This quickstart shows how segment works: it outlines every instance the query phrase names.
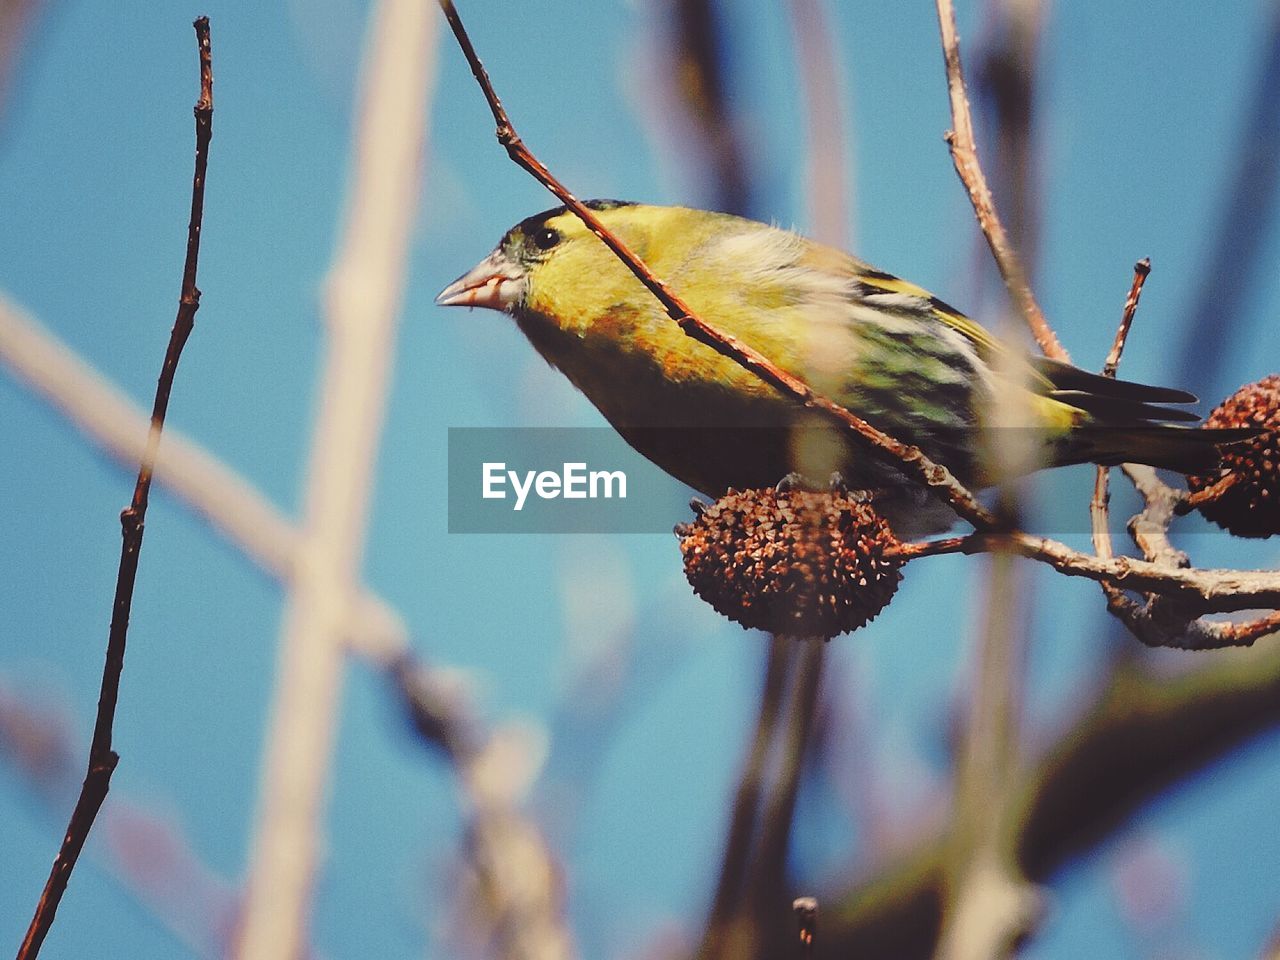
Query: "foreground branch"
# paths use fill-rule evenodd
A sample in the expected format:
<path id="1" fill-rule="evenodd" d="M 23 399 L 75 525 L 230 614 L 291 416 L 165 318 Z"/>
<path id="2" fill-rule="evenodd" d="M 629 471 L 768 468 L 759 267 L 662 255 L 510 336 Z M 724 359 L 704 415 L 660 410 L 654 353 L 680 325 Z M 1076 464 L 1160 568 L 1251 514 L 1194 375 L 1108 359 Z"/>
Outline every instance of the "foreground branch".
<path id="1" fill-rule="evenodd" d="M 105 664 L 86 777 L 61 846 L 18 954 L 19 960 L 35 959 L 53 922 L 62 895 L 109 788 L 111 777 L 120 757 L 113 751 L 112 734 L 127 639 L 128 625 L 156 456 L 179 358 L 193 327 L 201 296 L 196 284 L 203 209 L 205 181 L 213 113 L 211 53 L 208 18 L 202 17 L 194 22 L 199 52 L 200 95 L 195 107 L 196 148 L 189 227 L 179 306 L 157 386 L 148 437 L 130 505 L 121 513 L 122 545 Z"/>
<path id="2" fill-rule="evenodd" d="M 327 351 L 308 469 L 300 561 L 286 604 L 245 909 L 235 954 L 241 960 L 293 960 L 304 955 L 310 898 L 320 854 L 320 834 L 343 671 L 343 639 L 360 597 L 358 576 L 365 535 L 368 498 L 384 412 L 388 377 L 420 172 L 432 55 L 432 17 L 412 0 L 384 0 L 373 9 L 358 106 L 352 183 L 346 223 L 326 290 Z"/>

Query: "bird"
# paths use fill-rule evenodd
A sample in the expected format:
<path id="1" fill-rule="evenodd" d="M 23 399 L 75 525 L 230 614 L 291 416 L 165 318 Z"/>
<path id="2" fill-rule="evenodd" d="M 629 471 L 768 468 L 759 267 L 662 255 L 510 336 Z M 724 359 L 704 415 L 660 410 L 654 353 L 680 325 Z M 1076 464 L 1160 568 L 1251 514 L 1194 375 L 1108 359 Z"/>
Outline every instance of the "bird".
<path id="1" fill-rule="evenodd" d="M 1197 400 L 1185 391 L 1105 377 L 1054 359 L 1030 355 L 924 289 L 837 249 L 775 226 L 712 210 L 595 199 L 585 205 L 707 323 L 761 353 L 777 365 L 897 440 L 916 446 L 973 490 L 1044 467 L 1134 462 L 1191 474 L 1217 466 L 1220 445 L 1241 439 L 1237 431 L 1189 427 L 1199 417 L 1182 407 Z M 489 308 L 509 314 L 539 354 L 578 388 L 630 445 L 669 474 L 708 497 L 836 472 L 849 489 L 870 491 L 896 506 L 884 511 L 894 526 L 927 533 L 948 527 L 955 517 L 929 507 L 934 500 L 896 467 L 719 351 L 685 334 L 655 297 L 573 212 L 562 206 L 526 218 L 507 231 L 492 253 L 438 294 L 439 305 Z"/>

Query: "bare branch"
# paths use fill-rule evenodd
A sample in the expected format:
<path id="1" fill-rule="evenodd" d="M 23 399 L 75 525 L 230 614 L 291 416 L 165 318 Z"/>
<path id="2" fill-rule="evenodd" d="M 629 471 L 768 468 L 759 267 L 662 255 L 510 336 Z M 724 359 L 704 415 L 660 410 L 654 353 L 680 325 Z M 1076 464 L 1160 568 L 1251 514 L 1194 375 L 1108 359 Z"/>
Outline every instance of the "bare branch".
<path id="1" fill-rule="evenodd" d="M 956 170 L 968 194 L 977 219 L 1013 301 L 1022 314 L 1042 351 L 1049 356 L 1066 362 L 1069 358 L 1035 299 L 1025 270 L 996 211 L 994 199 L 978 160 L 970 107 L 965 86 L 952 0 L 936 0 L 950 100 L 953 128 L 946 136 Z"/>
<path id="2" fill-rule="evenodd" d="M 1243 571 L 1224 569 L 1169 569 L 1165 565 L 1123 556 L 1105 559 L 1077 551 L 1058 541 L 1021 532 L 979 533 L 902 546 L 897 553 L 910 559 L 951 553 L 976 554 L 1003 549 L 1046 564 L 1067 575 L 1111 584 L 1121 589 L 1160 594 L 1184 604 L 1187 610 L 1197 613 L 1228 612 L 1256 609 L 1280 609 L 1280 571 L 1265 570 Z"/>
<path id="3" fill-rule="evenodd" d="M 1103 375 L 1112 379 L 1116 376 L 1117 370 L 1146 280 L 1151 270 L 1150 258 L 1143 258 L 1135 263 L 1133 281 L 1122 312 L 1122 317 L 1103 367 Z"/>
<path id="4" fill-rule="evenodd" d="M 201 17 L 194 22 L 199 54 L 200 94 L 194 109 L 196 145 L 190 220 L 179 306 L 157 386 L 146 447 L 142 457 L 131 503 L 121 514 L 122 547 L 100 696 L 86 777 L 61 846 L 18 954 L 19 960 L 35 960 L 51 925 L 71 874 L 109 789 L 111 777 L 120 758 L 113 749 L 112 733 L 127 640 L 128 626 L 153 472 L 175 374 L 183 348 L 192 331 L 200 297 L 196 284 L 203 210 L 204 190 L 213 113 L 211 54 L 208 17 Z"/>
<path id="5" fill-rule="evenodd" d="M 1115 377 L 1146 279 L 1150 272 L 1150 260 L 1145 258 L 1135 263 L 1133 279 L 1112 344 L 1103 366 L 1103 375 L 1111 378 Z M 1109 522 L 1109 468 L 1100 465 L 1096 468 L 1094 491 L 1090 506 L 1092 535 L 1095 553 L 1102 559 L 1111 559 L 1114 555 Z M 1100 584 L 1110 611 L 1119 616 L 1133 605 L 1116 586 L 1106 583 Z M 1161 529 L 1161 535 L 1167 528 L 1167 521 Z"/>

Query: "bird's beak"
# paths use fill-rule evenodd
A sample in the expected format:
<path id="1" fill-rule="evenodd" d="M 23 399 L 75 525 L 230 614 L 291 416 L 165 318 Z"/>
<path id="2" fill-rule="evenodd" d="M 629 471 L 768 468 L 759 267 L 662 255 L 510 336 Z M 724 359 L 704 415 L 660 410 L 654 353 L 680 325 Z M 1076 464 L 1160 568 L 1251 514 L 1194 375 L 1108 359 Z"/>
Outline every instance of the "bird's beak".
<path id="1" fill-rule="evenodd" d="M 444 306 L 458 306 L 481 307 L 502 311 L 507 311 L 524 297 L 527 287 L 527 277 L 522 267 L 513 261 L 499 248 L 475 267 L 449 285 L 436 296 L 436 304 Z"/>

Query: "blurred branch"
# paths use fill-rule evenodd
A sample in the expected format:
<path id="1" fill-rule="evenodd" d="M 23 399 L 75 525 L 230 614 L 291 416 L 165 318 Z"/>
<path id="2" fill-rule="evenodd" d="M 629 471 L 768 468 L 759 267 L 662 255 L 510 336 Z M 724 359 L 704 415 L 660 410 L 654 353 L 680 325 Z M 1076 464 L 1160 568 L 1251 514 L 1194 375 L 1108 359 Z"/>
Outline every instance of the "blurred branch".
<path id="1" fill-rule="evenodd" d="M 1043 0 L 991 0 L 989 6 L 995 19 L 996 41 L 986 44 L 976 75 L 980 101 L 985 99 L 994 106 L 996 142 L 995 192 L 1001 196 L 1000 208 L 1006 211 L 1011 245 L 1027 268 L 1028 278 L 1034 273 L 1039 232 L 1038 200 L 1040 195 L 1034 182 L 1034 115 L 1039 44 L 1044 18 Z"/>
<path id="2" fill-rule="evenodd" d="M 137 464 L 146 448 L 147 415 L 112 383 L 44 329 L 20 307 L 0 297 L 0 362 L 91 442 L 119 462 Z M 346 637 L 349 650 L 380 669 L 426 743 L 438 748 L 448 744 L 445 753 L 456 773 L 466 809 L 479 810 L 484 807 L 472 793 L 476 778 L 465 774 L 458 758 L 480 756 L 491 737 L 476 716 L 475 708 L 461 695 L 455 672 L 425 665 L 412 656 L 407 627 L 398 613 L 382 598 L 364 587 L 351 613 Z M 242 476 L 179 432 L 167 427 L 154 474 L 155 482 L 208 522 L 230 545 L 270 576 L 289 586 L 300 568 L 301 534 L 291 521 Z M 485 885 L 494 895 L 515 902 L 515 894 L 504 893 L 503 883 L 514 882 L 518 889 L 526 889 L 525 879 L 509 870 L 490 870 Z M 512 807 L 504 817 L 516 817 L 527 836 L 536 835 L 535 828 Z M 22 742 L 31 745 L 44 734 L 32 728 Z M 193 946 L 194 952 L 222 956 L 225 948 L 206 949 Z M 544 847 L 548 873 L 554 869 L 554 856 Z M 482 878 L 486 868 L 478 863 L 472 866 Z M 0 702 L 0 728 L 4 725 L 4 708 Z M 175 888 L 190 889 L 190 884 L 175 884 Z M 43 747 L 38 757 L 49 757 Z"/>
<path id="3" fill-rule="evenodd" d="M 1018 612 L 1019 594 L 1014 556 L 997 552 L 991 557 L 985 613 L 976 668 L 973 696 L 955 768 L 955 802 L 945 866 L 946 902 L 938 952 L 939 960 L 991 960 L 1010 956 L 1015 946 L 1033 929 L 1040 915 L 1040 898 L 1020 873 L 1010 843 L 1012 814 L 1021 767 L 1020 745 L 1021 705 L 1025 666 L 1019 627 L 1025 620 Z"/>
<path id="4" fill-rule="evenodd" d="M 43 5 L 42 0 L 0 0 L 0 114 L 5 107 L 24 49 L 24 44 Z"/>
<path id="5" fill-rule="evenodd" d="M 953 771 L 954 803 L 944 868 L 945 894 L 937 956 L 941 960 L 993 960 L 1010 956 L 1040 922 L 1040 894 L 1021 872 L 1012 844 L 1017 781 L 1022 772 L 1022 706 L 1026 676 L 1023 626 L 1031 621 L 1032 592 L 1020 580 L 1014 554 L 996 549 L 988 562 L 984 605 L 968 705 Z M 1035 196 L 1030 184 L 1034 63 L 1041 17 L 1039 0 L 998 0 L 992 5 L 1001 39 L 985 60 L 980 88 L 993 94 L 998 147 L 996 179 L 1012 212 L 1010 238 L 1005 238 L 977 158 L 954 24 L 939 11 L 955 132 L 948 137 L 955 163 L 1006 282 L 1018 274 L 1036 239 Z M 1013 475 L 997 475 L 997 508 L 1009 527 L 1016 526 L 1020 509 Z M 988 415 L 996 421 L 1020 422 L 1019 396 L 1006 390 L 997 393 Z M 1029 275 L 1020 274 L 1028 305 L 1013 297 L 1037 337 L 1052 333 L 1030 296 Z M 997 437 L 995 464 L 1012 463 L 1035 455 L 1005 437 Z"/>
<path id="6" fill-rule="evenodd" d="M 0 297 L 0 361 L 91 441 L 120 462 L 138 462 L 145 445 L 147 418 L 122 392 L 44 330 L 21 309 Z M 383 599 L 364 587 L 347 627 L 348 649 L 382 671 L 396 698 L 405 706 L 418 732 L 430 746 L 442 747 L 455 770 L 467 809 L 481 809 L 475 798 L 467 799 L 471 781 L 456 763 L 456 757 L 479 752 L 489 736 L 477 718 L 475 709 L 460 695 L 454 672 L 424 664 L 413 657 L 407 627 L 397 612 Z M 288 585 L 298 568 L 299 531 L 243 477 L 178 432 L 168 427 L 156 467 L 155 481 L 206 520 L 236 549 L 269 575 Z M 503 897 L 501 884 L 514 876 L 505 870 L 486 881 L 487 887 Z M 550 850 L 545 851 L 549 867 L 555 863 Z M 523 829 L 532 835 L 534 827 L 525 820 Z M 521 889 L 525 881 L 513 877 Z"/>
<path id="7" fill-rule="evenodd" d="M 1019 779 L 1015 816 L 1017 861 L 1024 875 L 1037 884 L 1046 881 L 1070 859 L 1084 854 L 1118 830 L 1135 812 L 1170 788 L 1255 736 L 1280 724 L 1280 649 L 1222 655 L 1204 666 L 1173 677 L 1127 659 L 1114 666 L 1105 683 L 1077 721 L 1055 738 L 1055 746 Z M 924 840 L 878 874 L 841 895 L 825 896 L 824 944 L 833 956 L 891 956 L 905 960 L 921 960 L 933 954 L 941 924 L 946 858 L 950 840 L 944 835 Z"/>
<path id="8" fill-rule="evenodd" d="M 465 821 L 465 854 L 471 875 L 460 932 L 480 946 L 480 955 L 508 960 L 572 960 L 577 954 L 565 918 L 559 863 L 539 829 L 521 813 L 519 804 L 536 769 L 528 760 L 528 746 L 518 742 L 519 731 L 487 731 L 478 720 L 461 683 L 448 683 L 442 671 L 428 669 L 406 656 L 393 671 L 403 704 L 424 744 L 443 752 L 457 774 Z"/>
<path id="9" fill-rule="evenodd" d="M 821 680 L 827 652 L 826 641 L 818 639 L 783 638 L 793 644 L 801 644 L 788 707 L 779 734 L 777 746 L 778 760 L 776 773 L 764 796 L 755 860 L 748 874 L 745 904 L 747 912 L 759 922 L 770 916 L 784 902 L 788 885 L 787 859 L 804 761 L 811 746 L 814 724 L 820 701 Z M 766 940 L 761 946 L 764 956 L 779 956 L 785 950 L 785 942 L 775 948 Z"/>
<path id="10" fill-rule="evenodd" d="M 828 21 L 825 0 L 789 0 L 789 10 L 806 113 L 809 221 L 813 237 L 820 242 L 840 248 L 846 247 L 850 194 L 846 174 L 851 161 L 847 148 L 847 114 L 841 102 L 842 72 L 838 67 L 835 37 Z"/>
<path id="11" fill-rule="evenodd" d="M 716 190 L 715 209 L 748 217 L 754 212 L 749 157 L 744 150 L 737 120 L 730 102 L 725 51 L 723 18 L 716 0 L 672 0 L 675 24 L 669 46 L 673 50 L 677 90 L 701 140 L 713 173 L 710 179 Z"/>
<path id="12" fill-rule="evenodd" d="M 697 955 L 705 960 L 778 956 L 792 949 L 793 934 L 784 934 L 778 922 L 787 887 L 787 857 L 802 769 L 812 738 L 826 651 L 825 642 L 776 636 L 771 639 L 756 728 L 739 780 L 713 905 Z"/>
<path id="13" fill-rule="evenodd" d="M 536 828 L 512 806 L 497 809 L 473 795 L 478 779 L 466 773 L 491 739 L 450 671 L 425 666 L 411 655 L 406 628 L 398 615 L 379 597 L 366 591 L 353 615 L 350 627 L 352 650 L 380 667 L 426 743 L 443 750 L 457 773 L 465 807 L 476 822 L 467 832 L 476 837 L 494 836 L 500 828 L 484 826 L 488 821 L 504 824 L 500 831 L 536 838 Z M 16 309 L 0 301 L 0 357 L 88 435 L 124 460 L 141 437 L 142 417 L 121 394 Z M 295 567 L 298 532 L 244 480 L 194 444 L 169 431 L 155 477 L 218 527 L 229 541 L 274 576 L 287 582 Z M 506 888 L 528 891 L 527 875 L 501 867 L 505 860 L 491 855 L 472 864 L 494 903 L 520 903 L 518 895 Z M 554 923 L 563 926 L 562 910 L 550 903 L 544 919 L 533 925 L 505 922 L 504 929 L 528 931 L 530 936 Z M 555 856 L 541 841 L 520 846 L 525 867 L 539 850 L 544 860 L 543 875 L 555 872 Z M 471 842 L 468 851 L 494 850 L 493 844 Z M 5 713 L 0 702 L 0 726 Z M 27 743 L 40 732 L 33 729 Z"/>
<path id="14" fill-rule="evenodd" d="M 18 960 L 34 960 L 51 926 L 68 881 L 110 786 L 111 777 L 119 760 L 112 743 L 113 724 L 123 666 L 130 614 L 154 466 L 176 371 L 183 348 L 193 328 L 201 294 L 196 285 L 208 151 L 212 129 L 212 73 L 208 18 L 202 17 L 194 22 L 199 54 L 200 94 L 194 109 L 196 144 L 190 219 L 179 306 L 157 385 L 146 446 L 140 465 L 131 503 L 121 514 L 122 545 L 102 683 L 85 780 L 63 840 L 19 952 Z"/>
<path id="15" fill-rule="evenodd" d="M 318 860 L 324 801 L 342 680 L 343 639 L 356 606 L 369 493 L 382 423 L 406 258 L 415 213 L 433 57 L 434 21 L 426 7 L 411 0 L 384 0 L 373 9 L 365 51 L 353 149 L 353 171 L 346 225 L 328 282 L 325 312 L 329 338 L 309 468 L 299 565 L 286 601 L 275 696 L 263 765 L 263 780 L 242 924 L 235 955 L 242 960 L 292 960 L 303 956 L 310 897 Z"/>
<path id="16" fill-rule="evenodd" d="M 789 675 L 793 667 L 796 653 L 795 644 L 786 637 L 772 637 L 769 644 L 754 733 L 738 781 L 726 836 L 725 847 L 700 954 L 704 956 L 732 955 L 730 944 L 734 919 L 741 911 L 744 884 L 757 830 L 770 750 L 776 736 Z"/>
<path id="17" fill-rule="evenodd" d="M 67 418 L 81 434 L 122 464 L 137 463 L 145 452 L 149 417 L 119 389 L 39 325 L 29 314 L 0 295 L 0 361 L 54 410 Z M 154 481 L 210 524 L 229 543 L 271 577 L 288 584 L 297 572 L 300 535 L 294 524 L 242 476 L 175 429 L 168 428 L 155 466 Z M 360 597 L 347 632 L 352 651 L 379 663 L 388 663 L 408 646 L 407 629 L 397 613 L 381 598 L 366 590 Z"/>

